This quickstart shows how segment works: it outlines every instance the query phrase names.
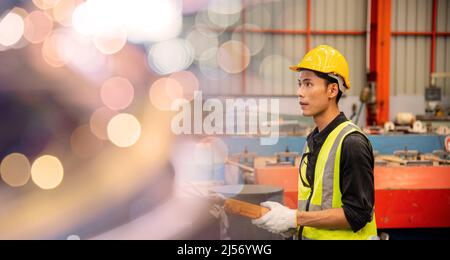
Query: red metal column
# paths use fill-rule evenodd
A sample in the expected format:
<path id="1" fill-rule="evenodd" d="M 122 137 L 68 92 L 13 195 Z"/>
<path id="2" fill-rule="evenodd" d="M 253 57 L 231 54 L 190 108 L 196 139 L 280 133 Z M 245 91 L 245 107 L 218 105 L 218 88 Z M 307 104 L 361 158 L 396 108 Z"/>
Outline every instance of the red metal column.
<path id="1" fill-rule="evenodd" d="M 437 0 L 433 0 L 433 7 L 432 26 L 432 33 L 431 48 L 430 67 L 430 76 L 431 74 L 431 73 L 435 72 L 435 61 L 436 57 L 435 51 L 436 53 L 436 40 L 437 34 L 436 30 L 437 16 Z M 430 78 L 430 86 L 431 84 L 431 76 Z"/>
<path id="2" fill-rule="evenodd" d="M 389 120 L 389 108 L 390 86 L 390 48 L 391 26 L 391 0 L 377 0 L 377 31 L 376 54 L 376 98 L 377 124 L 381 125 Z"/>
<path id="3" fill-rule="evenodd" d="M 311 48 L 311 0 L 307 0 L 307 18 L 306 39 L 306 54 Z"/>
<path id="4" fill-rule="evenodd" d="M 367 75 L 367 81 L 372 91 L 376 91 L 377 69 L 377 45 L 378 25 L 377 21 L 378 17 L 378 0 L 369 0 L 370 6 L 370 17 L 369 54 L 369 71 Z M 375 125 L 377 122 L 376 114 L 377 116 L 377 109 L 376 104 L 371 100 L 366 107 L 366 114 L 367 112 L 366 120 L 366 125 L 369 126 Z"/>

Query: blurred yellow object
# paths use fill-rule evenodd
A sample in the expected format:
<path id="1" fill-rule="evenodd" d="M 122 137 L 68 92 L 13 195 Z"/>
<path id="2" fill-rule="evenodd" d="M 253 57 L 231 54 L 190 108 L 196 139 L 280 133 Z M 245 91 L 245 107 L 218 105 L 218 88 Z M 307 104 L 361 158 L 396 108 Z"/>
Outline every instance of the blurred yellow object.
<path id="1" fill-rule="evenodd" d="M 26 156 L 22 154 L 17 153 L 13 153 L 4 158 L 0 166 L 0 171 L 2 179 L 9 185 L 12 187 L 17 187 L 24 186 L 28 181 L 31 175 L 31 167 L 29 162 Z"/>
<path id="2" fill-rule="evenodd" d="M 31 176 L 34 183 L 42 189 L 47 190 L 53 189 L 60 185 L 63 179 L 64 173 L 63 165 L 58 158 L 48 155 L 40 157 L 33 163 L 31 170 Z"/>

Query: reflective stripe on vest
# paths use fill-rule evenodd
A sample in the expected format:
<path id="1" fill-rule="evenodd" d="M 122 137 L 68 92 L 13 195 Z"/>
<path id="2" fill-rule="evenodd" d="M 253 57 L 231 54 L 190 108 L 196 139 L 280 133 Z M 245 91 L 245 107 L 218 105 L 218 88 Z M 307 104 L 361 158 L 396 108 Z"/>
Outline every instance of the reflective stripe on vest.
<path id="1" fill-rule="evenodd" d="M 340 159 L 342 142 L 347 135 L 353 132 L 362 132 L 359 128 L 350 121 L 341 124 L 330 133 L 322 146 L 317 159 L 314 175 L 314 187 L 309 208 L 309 211 L 317 211 L 335 208 L 341 208 L 342 204 L 340 186 Z M 335 230 L 313 228 L 309 227 L 304 227 L 303 232 L 303 237 L 309 239 L 366 239 L 372 236 L 376 235 L 376 228 L 375 219 L 374 215 L 372 221 L 359 231 L 355 233 L 350 229 L 333 229 Z M 311 192 L 310 188 L 304 186 L 300 178 L 301 176 L 306 182 L 306 171 L 307 157 L 301 162 L 300 169 L 299 183 L 298 200 L 298 210 L 306 210 L 306 202 Z M 310 152 L 306 142 L 304 152 Z"/>

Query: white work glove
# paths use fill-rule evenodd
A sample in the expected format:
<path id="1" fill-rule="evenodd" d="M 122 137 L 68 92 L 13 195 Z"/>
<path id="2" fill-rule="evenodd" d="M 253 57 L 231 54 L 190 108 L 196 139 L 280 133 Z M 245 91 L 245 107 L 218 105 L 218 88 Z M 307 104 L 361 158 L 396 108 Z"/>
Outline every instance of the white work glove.
<path id="1" fill-rule="evenodd" d="M 268 202 L 261 203 L 261 206 L 266 207 L 271 210 L 259 219 L 252 220 L 252 223 L 257 226 L 264 229 L 277 234 L 283 233 L 289 230 L 297 227 L 297 210 L 293 209 L 289 209 L 289 208 L 282 205 L 280 203 L 268 201 Z"/>

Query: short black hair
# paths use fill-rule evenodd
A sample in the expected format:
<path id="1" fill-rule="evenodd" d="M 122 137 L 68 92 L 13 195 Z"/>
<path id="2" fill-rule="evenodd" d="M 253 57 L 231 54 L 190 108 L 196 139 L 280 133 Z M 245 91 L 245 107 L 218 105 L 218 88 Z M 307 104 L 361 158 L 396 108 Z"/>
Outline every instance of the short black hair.
<path id="1" fill-rule="evenodd" d="M 341 98 L 343 93 L 339 88 L 339 84 L 337 80 L 337 79 L 334 78 L 330 76 L 326 73 L 316 71 L 312 70 L 307 70 L 313 72 L 316 76 L 325 80 L 327 85 L 335 83 L 338 85 L 338 93 L 336 97 L 336 103 L 338 103 L 340 99 Z M 298 71 L 303 71 L 308 69 L 301 69 Z"/>

